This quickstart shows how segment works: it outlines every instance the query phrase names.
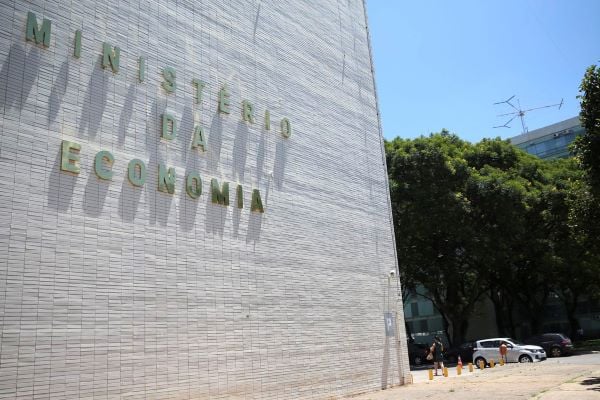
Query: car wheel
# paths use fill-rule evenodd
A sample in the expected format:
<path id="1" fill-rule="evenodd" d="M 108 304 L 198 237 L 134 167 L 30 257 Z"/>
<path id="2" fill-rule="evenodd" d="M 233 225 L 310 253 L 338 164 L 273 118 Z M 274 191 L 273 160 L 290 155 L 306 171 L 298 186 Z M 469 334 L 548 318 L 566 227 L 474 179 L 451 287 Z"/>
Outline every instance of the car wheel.
<path id="1" fill-rule="evenodd" d="M 533 361 L 530 356 L 525 355 L 521 355 L 519 358 L 519 362 L 522 363 L 529 363 Z"/>
<path id="2" fill-rule="evenodd" d="M 423 358 L 422 360 L 421 356 L 415 356 L 413 359 L 413 364 L 417 366 L 419 366 L 423 364 Z"/>
<path id="3" fill-rule="evenodd" d="M 477 357 L 474 362 L 475 362 L 475 364 L 479 369 L 480 367 L 480 362 L 483 362 L 484 366 L 484 369 L 486 364 L 487 364 L 485 359 L 481 357 Z"/>
<path id="4" fill-rule="evenodd" d="M 560 347 L 552 347 L 550 351 L 550 356 L 555 357 L 559 357 L 562 355 L 562 351 Z"/>

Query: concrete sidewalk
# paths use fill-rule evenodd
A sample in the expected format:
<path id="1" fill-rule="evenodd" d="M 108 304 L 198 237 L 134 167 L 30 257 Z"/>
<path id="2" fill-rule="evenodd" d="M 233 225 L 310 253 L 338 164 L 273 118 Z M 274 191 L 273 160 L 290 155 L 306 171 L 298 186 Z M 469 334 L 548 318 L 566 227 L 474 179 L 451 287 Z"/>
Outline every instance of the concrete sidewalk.
<path id="1" fill-rule="evenodd" d="M 448 378 L 436 376 L 433 381 L 429 381 L 427 371 L 416 371 L 413 375 L 413 384 L 389 389 L 382 391 L 352 397 L 353 400 L 397 400 L 404 399 L 419 400 L 432 399 L 441 400 L 466 399 L 505 400 L 514 399 L 561 400 L 565 399 L 580 400 L 600 400 L 600 365 L 577 365 L 551 364 L 542 362 L 533 364 L 512 364 L 486 369 L 482 371 L 477 369 L 471 374 L 464 368 L 462 376 L 456 376 L 456 368 L 451 370 Z"/>
<path id="2" fill-rule="evenodd" d="M 596 400 L 600 399 L 600 369 L 591 374 L 585 374 L 579 377 L 569 380 L 546 392 L 541 393 L 535 397 L 535 400 L 561 400 L 566 399 L 589 400 Z"/>

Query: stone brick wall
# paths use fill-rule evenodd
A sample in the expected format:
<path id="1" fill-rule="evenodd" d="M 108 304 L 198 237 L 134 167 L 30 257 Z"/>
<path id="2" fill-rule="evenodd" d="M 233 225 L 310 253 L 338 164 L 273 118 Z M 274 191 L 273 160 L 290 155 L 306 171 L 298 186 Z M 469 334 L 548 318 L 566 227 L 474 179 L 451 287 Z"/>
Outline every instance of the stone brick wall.
<path id="1" fill-rule="evenodd" d="M 385 169 L 363 1 L 129 1 L 6 1 L 0 8 L 0 398 L 121 398 L 272 399 L 327 398 L 399 384 L 408 373 L 402 307 L 397 307 L 398 283 L 387 276 L 396 264 Z M 48 48 L 26 39 L 27 12 L 51 20 L 51 36 Z M 61 171 L 61 144 L 64 139 L 81 145 L 79 174 Z M 94 172 L 94 155 L 104 149 L 114 155 L 112 180 L 100 180 Z M 127 178 L 127 164 L 136 157 L 146 163 L 148 176 L 144 187 L 134 187 Z M 175 194 L 157 191 L 157 170 L 161 163 L 176 170 Z M 231 182 L 229 207 L 211 203 L 210 179 Z M 102 67 L 102 42 L 121 48 L 119 73 Z M 177 119 L 178 135 L 174 140 L 161 139 L 161 115 L 167 111 Z M 192 171 L 202 176 L 203 194 L 196 200 L 186 194 L 184 177 Z M 398 337 L 386 339 L 382 314 L 398 309 Z M 169 94 L 162 87 L 164 67 L 175 68 L 177 89 Z M 195 126 L 203 126 L 207 143 L 206 152 L 190 147 Z M 230 93 L 231 114 L 218 113 L 219 91 L 225 83 Z M 252 101 L 256 119 L 253 123 L 242 121 L 242 100 Z M 251 190 L 259 189 L 265 212 L 250 212 Z M 201 102 L 197 104 L 192 78 L 206 81 Z M 292 124 L 292 137 L 282 137 L 279 122 L 286 116 Z M 73 57 L 75 30 L 82 31 L 81 58 Z M 139 82 L 138 57 L 145 57 L 145 81 Z M 243 186 L 244 208 L 237 208 L 236 185 Z M 264 128 L 264 111 L 271 112 L 271 129 Z"/>

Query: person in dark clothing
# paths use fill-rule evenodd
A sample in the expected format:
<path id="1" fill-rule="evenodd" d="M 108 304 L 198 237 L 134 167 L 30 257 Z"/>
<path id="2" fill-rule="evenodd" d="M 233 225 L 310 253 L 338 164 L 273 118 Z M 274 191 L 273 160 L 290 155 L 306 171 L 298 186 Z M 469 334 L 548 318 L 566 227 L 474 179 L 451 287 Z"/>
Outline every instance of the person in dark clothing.
<path id="1" fill-rule="evenodd" d="M 439 336 L 435 336 L 434 340 L 431 346 L 430 350 L 433 355 L 433 358 L 435 370 L 435 375 L 438 376 L 438 368 L 441 368 L 443 374 L 444 365 L 443 362 L 443 345 Z"/>

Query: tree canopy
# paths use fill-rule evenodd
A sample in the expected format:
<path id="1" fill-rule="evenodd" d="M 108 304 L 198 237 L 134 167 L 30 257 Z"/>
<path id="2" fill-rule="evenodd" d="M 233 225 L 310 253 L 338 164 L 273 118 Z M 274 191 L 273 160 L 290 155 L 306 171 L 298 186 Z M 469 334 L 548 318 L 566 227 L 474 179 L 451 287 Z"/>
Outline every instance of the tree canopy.
<path id="1" fill-rule="evenodd" d="M 599 288 L 600 271 L 597 253 L 590 246 L 591 238 L 583 223 L 592 201 L 582 180 L 583 174 L 573 159 L 546 161 L 530 155 L 501 139 L 485 139 L 476 144 L 465 142 L 455 135 L 444 131 L 415 139 L 395 139 L 385 143 L 399 265 L 403 284 L 414 290 L 419 284 L 442 315 L 450 341 L 457 343 L 465 339 L 469 319 L 482 296 L 488 296 L 493 302 L 501 333 L 514 335 L 515 329 L 513 315 L 515 308 L 528 317 L 533 331 L 540 330 L 542 311 L 550 294 L 558 295 L 572 312 L 569 318 L 576 330 L 576 322 L 572 314 L 581 295 Z"/>
<path id="2" fill-rule="evenodd" d="M 581 107 L 580 118 L 582 125 L 585 129 L 585 134 L 577 138 L 574 145 L 574 150 L 577 158 L 581 166 L 587 173 L 590 183 L 592 189 L 599 198 L 600 196 L 600 67 L 593 65 L 587 69 L 581 84 L 579 98 L 581 102 Z"/>

